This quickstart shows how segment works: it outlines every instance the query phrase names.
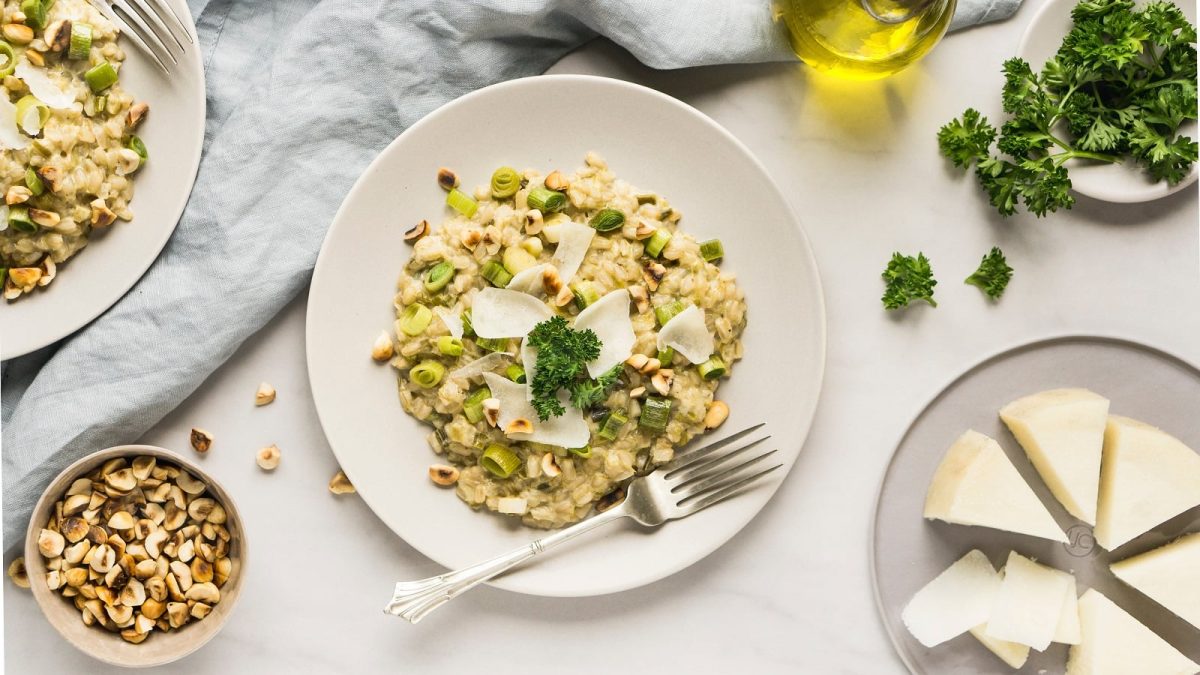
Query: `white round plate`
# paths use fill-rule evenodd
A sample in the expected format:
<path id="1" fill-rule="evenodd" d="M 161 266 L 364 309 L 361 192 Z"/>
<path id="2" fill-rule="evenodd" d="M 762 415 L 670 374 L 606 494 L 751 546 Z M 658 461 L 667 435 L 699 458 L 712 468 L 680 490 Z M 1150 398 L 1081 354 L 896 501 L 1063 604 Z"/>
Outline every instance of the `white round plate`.
<path id="1" fill-rule="evenodd" d="M 911 672 L 926 675 L 969 673 L 1001 675 L 1014 672 L 968 633 L 928 649 L 909 634 L 900 617 L 904 607 L 919 589 L 972 549 L 981 549 L 998 568 L 1012 549 L 1076 576 L 1079 592 L 1093 587 L 1121 606 L 1193 659 L 1200 658 L 1200 632 L 1114 577 L 1108 564 L 1156 547 L 1200 526 L 1200 507 L 1184 513 L 1109 553 L 1095 544 L 1090 526 L 1070 516 L 1048 491 L 1024 453 L 998 417 L 998 410 L 1010 401 L 1035 392 L 1059 387 L 1086 387 L 1110 399 L 1112 411 L 1159 426 L 1192 447 L 1200 447 L 1200 418 L 1194 413 L 1200 403 L 1200 370 L 1176 357 L 1137 342 L 1105 337 L 1071 336 L 1038 341 L 1007 350 L 976 365 L 943 389 L 913 422 L 898 445 L 881 486 L 874 518 L 872 541 L 872 575 L 878 609 L 898 654 Z M 927 487 L 946 450 L 966 429 L 974 429 L 996 439 L 1068 535 L 1067 544 L 991 529 L 924 520 L 923 511 Z M 1063 673 L 1067 657 L 1066 645 L 1053 644 L 1043 652 L 1032 651 L 1021 673 Z"/>
<path id="2" fill-rule="evenodd" d="M 200 159 L 206 116 L 205 81 L 199 44 L 186 44 L 187 52 L 167 75 L 127 37 L 119 41 L 127 56 L 121 71 L 121 83 L 136 99 L 149 103 L 150 113 L 137 132 L 148 148 L 149 160 L 134 178 L 133 221 L 120 221 L 106 232 L 93 237 L 85 248 L 61 266 L 53 283 L 13 302 L 0 302 L 0 361 L 20 356 L 62 339 L 96 318 L 124 295 L 154 262 L 175 228 L 190 194 Z M 197 31 L 184 0 L 168 0 L 194 38 Z"/>
<path id="3" fill-rule="evenodd" d="M 1194 164 L 1188 176 L 1174 186 L 1155 181 L 1141 168 L 1130 160 L 1119 164 L 1106 164 L 1072 160 L 1067 163 L 1073 190 L 1078 193 L 1102 201 L 1118 203 L 1139 203 L 1163 198 L 1192 185 L 1200 174 L 1200 167 Z M 1035 72 L 1057 53 L 1064 37 L 1072 27 L 1071 11 L 1078 0 L 1048 0 L 1038 11 L 1021 39 L 1018 49 L 1018 56 L 1030 63 Z M 1191 22 L 1196 23 L 1196 4 L 1191 0 L 1176 2 Z M 1181 126 L 1180 134 L 1196 140 L 1198 127 L 1194 119 Z"/>
<path id="4" fill-rule="evenodd" d="M 727 254 L 721 266 L 736 272 L 747 297 L 749 322 L 744 337 L 746 355 L 719 391 L 733 411 L 721 431 L 730 432 L 763 421 L 788 469 L 806 438 L 816 406 L 824 368 L 825 322 L 822 292 L 813 253 L 782 193 L 745 147 L 708 117 L 675 99 L 643 87 L 612 79 L 568 75 L 528 78 L 491 86 L 449 103 L 411 127 L 384 150 L 364 172 L 338 211 L 318 258 L 309 297 L 307 320 L 307 364 L 318 415 L 337 459 L 365 501 L 388 526 L 419 551 L 450 569 L 472 564 L 527 544 L 545 532 L 523 527 L 514 519 L 471 510 L 450 491 L 431 484 L 426 471 L 438 458 L 425 442 L 430 429 L 404 413 L 398 401 L 395 370 L 372 362 L 368 352 L 378 333 L 393 326 L 395 284 L 412 250 L 402 239 L 404 231 L 422 219 L 439 224 L 447 215 L 444 193 L 434 181 L 439 166 L 454 167 L 468 188 L 487 183 L 496 166 L 575 169 L 592 149 L 606 158 L 616 175 L 643 189 L 665 195 L 684 215 L 681 227 L 700 238 L 722 237 Z M 508 590 L 547 596 L 590 596 L 630 589 L 665 577 L 703 558 L 739 531 L 767 502 L 784 474 L 780 479 L 696 515 L 649 532 L 621 524 L 600 530 L 492 583 Z"/>

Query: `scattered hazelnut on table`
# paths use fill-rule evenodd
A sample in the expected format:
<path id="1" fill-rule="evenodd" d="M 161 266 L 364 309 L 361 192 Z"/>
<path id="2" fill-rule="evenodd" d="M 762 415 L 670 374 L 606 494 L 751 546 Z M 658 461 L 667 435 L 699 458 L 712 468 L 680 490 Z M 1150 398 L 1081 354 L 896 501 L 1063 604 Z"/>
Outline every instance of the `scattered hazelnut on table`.
<path id="1" fill-rule="evenodd" d="M 257 390 L 255 396 L 255 406 L 263 406 L 272 403 L 276 397 L 276 391 L 274 387 L 268 383 L 262 381 Z"/>
<path id="2" fill-rule="evenodd" d="M 23 557 L 18 557 L 11 562 L 8 568 L 8 575 L 16 586 L 27 589 L 30 588 L 30 583 L 25 565 L 25 561 Z"/>
<path id="3" fill-rule="evenodd" d="M 280 463 L 281 451 L 276 445 L 270 445 L 259 450 L 256 457 L 256 462 L 259 467 L 266 471 L 272 471 L 276 469 Z"/>
<path id="4" fill-rule="evenodd" d="M 214 438 L 212 434 L 200 428 L 192 428 L 190 434 L 190 442 L 195 451 L 202 454 L 208 452 L 213 442 Z"/>
<path id="5" fill-rule="evenodd" d="M 351 494 L 356 493 L 356 489 L 342 470 L 338 470 L 329 483 L 328 488 L 331 493 L 339 495 L 344 494 Z"/>

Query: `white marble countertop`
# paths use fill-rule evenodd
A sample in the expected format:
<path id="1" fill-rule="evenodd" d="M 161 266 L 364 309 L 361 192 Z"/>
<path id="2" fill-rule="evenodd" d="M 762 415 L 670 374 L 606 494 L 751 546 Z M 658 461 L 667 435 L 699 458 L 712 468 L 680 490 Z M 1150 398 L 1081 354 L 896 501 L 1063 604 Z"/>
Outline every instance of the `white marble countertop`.
<path id="1" fill-rule="evenodd" d="M 1134 338 L 1200 363 L 1200 293 L 1196 188 L 1148 205 L 1112 205 L 1081 198 L 1073 210 L 1044 219 L 996 217 L 970 178 L 958 175 L 936 154 L 936 128 L 968 106 L 999 113 L 1000 63 L 1013 53 L 1019 36 L 1040 2 L 1030 0 L 1011 21 L 951 36 L 920 66 L 883 83 L 847 84 L 818 79 L 796 65 L 719 67 L 676 72 L 651 72 L 608 43 L 596 42 L 564 59 L 552 72 L 585 72 L 633 80 L 680 98 L 714 117 L 757 154 L 788 194 L 815 247 L 826 287 L 830 339 L 826 383 L 815 427 L 792 474 L 760 516 L 721 550 L 676 576 L 642 589 L 591 599 L 544 599 L 483 588 L 470 593 L 415 627 L 380 612 L 395 580 L 424 577 L 441 570 L 392 534 L 356 496 L 331 496 L 325 486 L 337 467 L 316 420 L 304 366 L 304 299 L 297 300 L 142 441 L 187 452 L 187 430 L 195 424 L 214 432 L 217 442 L 202 463 L 236 496 L 252 538 L 253 556 L 240 605 L 224 630 L 205 648 L 161 672 L 514 673 L 604 672 L 628 666 L 658 672 L 902 672 L 874 606 L 868 567 L 871 516 L 877 487 L 893 447 L 921 406 L 959 372 L 992 353 L 1038 337 L 1092 332 Z M 60 641 L 27 594 L 4 584 L 4 643 L 7 672 L 111 672 Z M 927 253 L 941 282 L 936 291 L 941 306 L 891 314 L 880 309 L 880 273 L 893 250 Z M 1017 273 L 1002 302 L 991 305 L 976 289 L 959 283 L 992 245 L 1001 245 Z M 267 476 L 254 465 L 254 451 L 273 442 L 282 449 L 282 465 Z M 278 401 L 264 409 L 251 405 L 254 389 L 264 379 L 278 387 Z"/>

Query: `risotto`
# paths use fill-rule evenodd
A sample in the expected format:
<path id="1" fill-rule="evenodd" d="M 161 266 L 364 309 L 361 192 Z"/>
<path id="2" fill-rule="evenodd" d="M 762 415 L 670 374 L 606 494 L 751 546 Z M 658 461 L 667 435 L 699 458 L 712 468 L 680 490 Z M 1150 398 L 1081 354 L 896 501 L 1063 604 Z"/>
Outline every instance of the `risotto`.
<path id="1" fill-rule="evenodd" d="M 701 243 L 677 228 L 682 216 L 660 195 L 644 192 L 615 177 L 601 157 L 590 152 L 584 167 L 569 175 L 503 168 L 471 195 L 457 189 L 454 173 L 443 170 L 438 179 L 450 191 L 446 203 L 459 212 L 434 229 L 424 221 L 408 233 L 414 251 L 400 278 L 394 302 L 398 317 L 393 334 L 382 335 L 373 355 L 399 369 L 399 395 L 404 410 L 433 427 L 428 443 L 447 462 L 430 467 L 431 479 L 454 490 L 468 505 L 517 516 L 530 527 L 554 528 L 580 520 L 625 480 L 672 460 L 675 448 L 724 421 L 729 409 L 713 395 L 742 353 L 741 334 L 747 321 L 744 297 L 732 274 L 717 267 L 724 252 L 718 239 Z M 563 416 L 539 419 L 542 409 L 558 407 L 536 397 L 564 347 L 571 340 L 598 345 L 598 355 L 558 394 Z M 664 338 L 678 337 L 680 349 L 664 344 Z"/>
<path id="2" fill-rule="evenodd" d="M 58 266 L 85 247 L 91 236 L 121 220 L 131 220 L 132 176 L 146 160 L 146 148 L 132 132 L 148 112 L 147 104 L 135 102 L 117 80 L 125 55 L 117 43 L 118 30 L 85 0 L 7 0 L 4 4 L 0 64 L 0 188 L 5 198 L 0 210 L 0 274 L 5 299 L 12 301 L 54 281 Z"/>

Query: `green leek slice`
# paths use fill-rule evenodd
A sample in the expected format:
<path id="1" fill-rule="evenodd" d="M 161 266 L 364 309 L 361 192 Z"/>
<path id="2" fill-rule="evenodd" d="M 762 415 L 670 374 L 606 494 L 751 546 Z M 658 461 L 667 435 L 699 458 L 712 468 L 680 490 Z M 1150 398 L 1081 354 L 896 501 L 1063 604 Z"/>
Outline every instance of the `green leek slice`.
<path id="1" fill-rule="evenodd" d="M 665 227 L 656 229 L 652 235 L 645 241 L 644 248 L 646 255 L 656 258 L 660 256 L 662 251 L 673 236 Z"/>
<path id="2" fill-rule="evenodd" d="M 482 454 L 480 461 L 480 465 L 489 472 L 499 478 L 509 478 L 521 464 L 520 459 L 510 449 L 498 444 L 492 444 L 487 447 Z"/>
<path id="3" fill-rule="evenodd" d="M 463 406 L 464 415 L 471 424 L 477 423 L 483 419 L 482 402 L 491 397 L 491 391 L 486 385 L 481 388 L 474 391 L 465 398 Z"/>
<path id="4" fill-rule="evenodd" d="M 717 355 L 712 355 L 708 360 L 702 363 L 697 366 L 699 374 L 706 380 L 716 379 L 724 375 L 727 371 L 727 366 L 721 357 Z"/>
<path id="5" fill-rule="evenodd" d="M 718 239 L 713 239 L 702 242 L 699 246 L 701 255 L 706 262 L 714 262 L 722 258 L 724 254 L 722 242 Z"/>
<path id="6" fill-rule="evenodd" d="M 80 22 L 73 22 L 71 30 L 70 44 L 68 52 L 68 58 L 73 59 L 87 59 L 92 45 L 93 37 L 93 30 L 91 25 Z"/>
<path id="7" fill-rule="evenodd" d="M 437 361 L 430 360 L 426 360 L 421 362 L 412 368 L 409 373 L 409 380 L 414 384 L 423 388 L 430 388 L 434 387 L 440 383 L 445 374 L 445 366 Z"/>
<path id="8" fill-rule="evenodd" d="M 400 315 L 399 322 L 401 331 L 406 335 L 414 337 L 423 333 L 433 320 L 433 312 L 427 307 L 420 303 L 414 303 L 407 306 Z"/>
<path id="9" fill-rule="evenodd" d="M 444 355 L 454 357 L 461 356 L 464 351 L 464 345 L 461 340 L 452 336 L 440 336 L 437 340 L 437 347 L 440 353 Z"/>
<path id="10" fill-rule="evenodd" d="M 657 397 L 648 397 L 644 402 L 638 424 L 639 428 L 655 433 L 662 433 L 666 428 L 673 403 L 668 399 Z"/>
<path id="11" fill-rule="evenodd" d="M 684 310 L 688 307 L 688 303 L 682 300 L 676 300 L 656 307 L 654 311 L 659 326 L 664 326 L 675 316 Z"/>
<path id="12" fill-rule="evenodd" d="M 589 225 L 600 233 L 607 233 L 621 228 L 625 221 L 625 216 L 620 210 L 606 208 L 597 213 L 589 222 Z"/>
<path id="13" fill-rule="evenodd" d="M 480 268 L 480 274 L 493 285 L 499 288 L 504 288 L 512 279 L 512 275 L 500 262 L 493 260 L 489 260 Z"/>
<path id="14" fill-rule="evenodd" d="M 446 204 L 464 216 L 468 218 L 472 217 L 476 212 L 478 208 L 478 203 L 470 196 L 456 188 L 452 188 L 447 195 L 446 200 Z"/>
<path id="15" fill-rule="evenodd" d="M 441 290 L 455 277 L 455 269 L 451 263 L 447 261 L 442 261 L 427 270 L 423 282 L 424 287 L 428 292 L 433 293 Z"/>
<path id="16" fill-rule="evenodd" d="M 106 90 L 118 81 L 118 75 L 117 71 L 113 65 L 107 61 L 103 61 L 85 72 L 84 79 L 93 93 L 98 93 Z"/>
<path id="17" fill-rule="evenodd" d="M 511 167 L 505 166 L 497 169 L 492 175 L 490 184 L 492 196 L 497 199 L 503 199 L 511 197 L 520 189 L 521 177 L 517 171 Z"/>
<path id="18" fill-rule="evenodd" d="M 0 55 L 3 59 L 3 62 L 0 62 L 0 77 L 4 77 L 10 75 L 14 72 L 17 60 L 12 45 L 5 41 L 0 41 Z"/>
<path id="19" fill-rule="evenodd" d="M 531 188 L 526 198 L 528 207 L 532 209 L 536 209 L 544 213 L 549 213 L 561 211 L 566 207 L 567 203 L 566 195 L 561 192 L 554 191 L 542 186 Z"/>

